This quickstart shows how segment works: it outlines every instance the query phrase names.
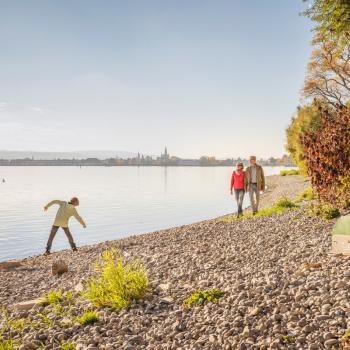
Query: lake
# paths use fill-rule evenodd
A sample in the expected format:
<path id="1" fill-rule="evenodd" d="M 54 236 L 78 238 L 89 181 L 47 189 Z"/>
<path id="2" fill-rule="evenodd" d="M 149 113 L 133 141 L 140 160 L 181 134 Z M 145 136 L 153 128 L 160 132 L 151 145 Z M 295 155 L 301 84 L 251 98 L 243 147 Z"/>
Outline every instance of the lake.
<path id="1" fill-rule="evenodd" d="M 80 198 L 79 213 L 88 224 L 85 230 L 72 218 L 70 222 L 71 231 L 78 246 L 121 238 L 133 234 L 138 234 L 185 224 L 212 218 L 235 211 L 236 207 L 234 197 L 229 194 L 229 184 L 232 171 L 231 167 L 58 167 L 0 167 L 0 179 L 4 178 L 6 183 L 0 183 L 0 261 L 8 259 L 20 258 L 43 253 L 49 233 L 58 206 L 53 206 L 45 213 L 43 207 L 53 199 L 69 200 L 73 195 Z M 53 251 L 70 248 L 64 232 L 60 229 L 53 243 Z M 282 167 L 264 167 L 265 175 L 278 174 Z M 248 206 L 248 198 L 246 194 L 245 205 Z"/>

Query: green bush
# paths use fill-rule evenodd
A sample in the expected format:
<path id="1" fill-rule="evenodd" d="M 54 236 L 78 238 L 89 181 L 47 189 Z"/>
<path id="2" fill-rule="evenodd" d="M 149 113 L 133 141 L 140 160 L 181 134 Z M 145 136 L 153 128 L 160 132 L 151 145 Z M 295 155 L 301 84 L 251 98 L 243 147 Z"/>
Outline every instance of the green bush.
<path id="1" fill-rule="evenodd" d="M 301 202 L 305 200 L 308 201 L 313 200 L 317 198 L 315 193 L 312 187 L 308 187 L 297 196 L 295 200 L 297 203 Z"/>
<path id="2" fill-rule="evenodd" d="M 99 319 L 99 318 L 96 312 L 97 311 L 88 311 L 86 312 L 78 318 L 78 322 L 82 325 L 87 325 L 92 324 L 100 320 Z"/>
<path id="3" fill-rule="evenodd" d="M 337 218 L 341 215 L 339 209 L 334 207 L 329 206 L 328 204 L 322 203 L 317 203 L 319 204 L 312 205 L 309 207 L 309 211 L 311 215 L 315 215 L 320 217 L 326 220 L 330 220 L 336 218 Z"/>
<path id="4" fill-rule="evenodd" d="M 349 349 L 350 347 L 350 329 L 348 329 L 344 332 L 346 333 L 340 338 L 341 349 Z"/>
<path id="5" fill-rule="evenodd" d="M 280 214 L 288 210 L 293 209 L 297 207 L 297 205 L 285 197 L 281 197 L 272 207 L 268 208 L 259 210 L 255 215 L 255 217 L 269 216 L 270 215 L 276 214 Z M 221 222 L 229 223 L 235 221 L 254 217 L 252 213 L 248 212 L 242 215 L 243 216 L 237 217 L 236 215 L 232 215 L 226 216 L 220 219 Z"/>
<path id="6" fill-rule="evenodd" d="M 204 291 L 200 291 L 200 290 L 195 292 L 188 298 L 184 301 L 184 305 L 187 307 L 194 305 L 202 305 L 207 302 L 215 302 L 217 301 L 224 296 L 225 292 L 221 290 L 213 289 L 209 289 Z"/>
<path id="7" fill-rule="evenodd" d="M 0 337 L 0 350 L 14 350 L 18 348 L 18 343 L 12 340 L 2 340 Z"/>
<path id="8" fill-rule="evenodd" d="M 75 343 L 65 343 L 61 345 L 61 350 L 75 350 L 76 348 L 76 347 Z"/>
<path id="9" fill-rule="evenodd" d="M 57 304 L 61 303 L 64 299 L 64 296 L 62 291 L 60 290 L 52 290 L 48 292 L 43 296 L 43 300 L 39 303 L 43 306 L 45 306 Z"/>
<path id="10" fill-rule="evenodd" d="M 290 209 L 296 207 L 296 204 L 291 201 L 286 197 L 282 197 L 274 204 L 273 208 L 278 209 Z"/>
<path id="11" fill-rule="evenodd" d="M 280 176 L 298 175 L 299 175 L 299 170 L 293 169 L 289 170 L 281 170 L 280 172 Z"/>
<path id="12" fill-rule="evenodd" d="M 113 248 L 103 252 L 101 259 L 95 264 L 99 274 L 88 281 L 83 295 L 93 302 L 98 307 L 110 307 L 117 310 L 128 307 L 133 300 L 137 300 L 143 297 L 148 287 L 148 279 L 144 268 L 139 261 L 132 260 L 130 263 L 126 263 L 123 257 Z"/>
<path id="13" fill-rule="evenodd" d="M 305 158 L 304 148 L 300 140 L 300 136 L 302 132 L 308 131 L 312 132 L 318 130 L 321 124 L 320 121 L 320 113 L 315 103 L 310 105 L 298 108 L 296 116 L 292 118 L 292 120 L 289 126 L 286 131 L 287 140 L 286 147 L 287 151 L 289 152 L 295 163 L 298 167 L 302 175 L 306 175 L 308 169 L 304 158 Z"/>

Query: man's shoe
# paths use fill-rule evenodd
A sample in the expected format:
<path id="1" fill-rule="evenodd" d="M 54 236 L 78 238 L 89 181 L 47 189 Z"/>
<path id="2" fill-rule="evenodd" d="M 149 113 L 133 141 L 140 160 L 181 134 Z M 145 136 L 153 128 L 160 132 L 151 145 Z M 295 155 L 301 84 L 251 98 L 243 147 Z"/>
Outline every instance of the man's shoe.
<path id="1" fill-rule="evenodd" d="M 77 247 L 75 246 L 76 247 L 72 247 L 72 249 L 74 252 L 78 251 Z"/>
<path id="2" fill-rule="evenodd" d="M 46 256 L 50 255 L 51 254 L 50 251 L 47 250 L 44 254 Z"/>

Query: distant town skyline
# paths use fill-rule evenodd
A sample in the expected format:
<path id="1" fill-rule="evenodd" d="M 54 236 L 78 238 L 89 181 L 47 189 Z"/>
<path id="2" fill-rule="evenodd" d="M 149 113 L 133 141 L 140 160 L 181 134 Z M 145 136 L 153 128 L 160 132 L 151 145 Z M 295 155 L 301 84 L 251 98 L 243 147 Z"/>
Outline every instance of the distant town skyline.
<path id="1" fill-rule="evenodd" d="M 32 158 L 38 160 L 71 159 L 81 159 L 96 158 L 102 160 L 112 158 L 129 159 L 141 157 L 149 157 L 154 159 L 158 158 L 168 160 L 172 157 L 184 159 L 198 159 L 202 157 L 210 157 L 218 160 L 233 159 L 247 159 L 252 155 L 256 155 L 255 153 L 247 156 L 237 155 L 232 155 L 228 157 L 218 157 L 214 154 L 203 154 L 198 157 L 180 156 L 176 154 L 170 154 L 168 150 L 167 144 L 158 154 L 152 154 L 140 151 L 136 152 L 103 150 L 86 150 L 67 152 L 51 152 L 29 151 L 7 150 L 0 150 L 0 159 L 7 160 Z M 257 157 L 260 159 L 279 158 L 284 157 L 286 152 L 284 152 L 278 157 L 269 156 L 267 157 Z"/>
<path id="2" fill-rule="evenodd" d="M 300 1 L 253 1 L 207 0 L 175 1 L 154 0 L 144 1 L 101 0 L 97 2 L 40 0 L 34 1 L 0 0 L 0 41 L 2 52 L 0 58 L 0 149 L 41 151 L 110 150 L 144 151 L 150 154 L 157 154 L 160 145 L 168 144 L 173 153 L 181 157 L 197 158 L 204 154 L 221 158 L 254 154 L 259 157 L 280 156 L 284 151 L 285 136 L 284 131 L 297 107 L 298 92 L 302 86 L 307 62 L 310 54 L 311 22 L 299 14 L 308 5 Z"/>

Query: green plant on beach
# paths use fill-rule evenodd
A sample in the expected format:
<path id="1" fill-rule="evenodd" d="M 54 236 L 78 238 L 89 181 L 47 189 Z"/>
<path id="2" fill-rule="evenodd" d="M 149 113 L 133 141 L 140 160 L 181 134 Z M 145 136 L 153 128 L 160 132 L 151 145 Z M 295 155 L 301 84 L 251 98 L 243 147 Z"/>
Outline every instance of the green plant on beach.
<path id="1" fill-rule="evenodd" d="M 99 319 L 99 318 L 96 312 L 97 311 L 87 311 L 78 318 L 78 322 L 82 325 L 87 325 L 92 324 L 100 320 Z"/>
<path id="2" fill-rule="evenodd" d="M 138 260 L 131 260 L 131 262 L 125 262 L 123 257 L 118 253 L 117 249 L 113 248 L 103 252 L 101 258 L 96 264 L 98 275 L 91 278 L 87 283 L 83 295 L 90 300 L 98 307 L 109 307 L 118 310 L 128 307 L 133 300 L 137 300 L 143 297 L 146 292 L 148 285 L 148 280 L 145 269 Z"/>
<path id="3" fill-rule="evenodd" d="M 294 337 L 287 335 L 282 335 L 281 340 L 285 343 L 294 343 L 295 341 Z"/>
<path id="4" fill-rule="evenodd" d="M 61 345 L 61 350 L 75 350 L 76 348 L 76 344 L 74 343 L 65 343 Z"/>
<path id="5" fill-rule="evenodd" d="M 40 305 L 45 306 L 58 304 L 64 301 L 64 296 L 62 291 L 60 290 L 52 290 L 48 292 L 43 296 L 43 300 L 40 303 Z"/>
<path id="6" fill-rule="evenodd" d="M 336 218 L 337 218 L 341 215 L 339 209 L 331 206 L 327 204 L 321 202 L 319 203 L 310 205 L 308 209 L 309 214 L 316 216 L 318 216 L 326 220 L 330 220 Z"/>
<path id="7" fill-rule="evenodd" d="M 292 170 L 281 170 L 280 172 L 280 176 L 284 176 L 299 175 L 299 170 L 295 169 L 290 169 Z"/>
<path id="8" fill-rule="evenodd" d="M 249 218 L 257 217 L 268 216 L 275 214 L 280 214 L 288 210 L 289 210 L 293 209 L 297 207 L 297 205 L 285 197 L 281 197 L 272 207 L 260 210 L 255 214 L 255 216 L 254 217 L 252 213 L 246 213 L 239 217 L 232 215 L 226 216 L 219 220 L 222 222 L 229 223 L 235 221 L 244 219 Z"/>
<path id="9" fill-rule="evenodd" d="M 19 345 L 18 342 L 11 339 L 12 340 L 4 340 L 0 338 L 0 350 L 13 350 L 17 349 Z"/>
<path id="10" fill-rule="evenodd" d="M 305 190 L 298 194 L 297 198 L 296 196 L 295 202 L 299 203 L 306 200 L 307 201 L 313 200 L 317 198 L 315 193 L 311 186 L 305 189 Z"/>
<path id="11" fill-rule="evenodd" d="M 224 296 L 225 292 L 221 290 L 215 289 L 209 289 L 203 291 L 199 290 L 194 292 L 191 296 L 184 301 L 184 305 L 185 307 L 189 307 L 193 305 L 202 305 L 208 302 L 216 302 L 221 298 Z"/>
<path id="12" fill-rule="evenodd" d="M 344 334 L 340 339 L 340 343 L 342 347 L 342 349 L 349 349 L 350 347 L 350 329 L 347 329 Z"/>
<path id="13" fill-rule="evenodd" d="M 74 302 L 74 293 L 71 291 L 64 292 L 61 290 L 51 290 L 42 296 L 42 300 L 39 305 L 46 306 L 51 305 L 55 307 L 57 306 L 64 301 L 67 301 L 71 304 L 75 303 Z"/>

